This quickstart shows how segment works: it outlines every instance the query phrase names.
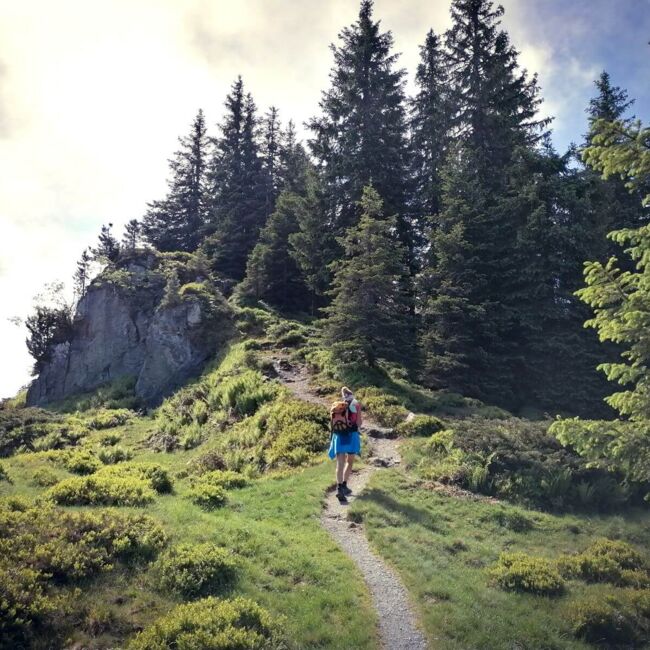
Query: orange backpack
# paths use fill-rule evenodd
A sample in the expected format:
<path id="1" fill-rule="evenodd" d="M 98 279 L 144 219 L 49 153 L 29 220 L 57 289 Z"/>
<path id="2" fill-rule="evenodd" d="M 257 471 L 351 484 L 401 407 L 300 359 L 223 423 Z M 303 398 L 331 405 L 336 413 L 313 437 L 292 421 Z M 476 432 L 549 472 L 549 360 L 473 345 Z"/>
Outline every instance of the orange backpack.
<path id="1" fill-rule="evenodd" d="M 350 430 L 350 412 L 348 403 L 344 401 L 337 401 L 332 406 L 330 410 L 330 425 L 332 433 L 348 433 Z"/>

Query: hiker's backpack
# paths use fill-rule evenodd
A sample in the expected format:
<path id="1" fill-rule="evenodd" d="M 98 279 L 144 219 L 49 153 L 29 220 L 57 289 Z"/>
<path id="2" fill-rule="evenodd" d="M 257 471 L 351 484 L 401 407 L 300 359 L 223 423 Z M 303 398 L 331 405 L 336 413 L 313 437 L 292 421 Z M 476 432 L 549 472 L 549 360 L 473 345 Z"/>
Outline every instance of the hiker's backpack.
<path id="1" fill-rule="evenodd" d="M 347 402 L 343 401 L 337 401 L 332 406 L 330 410 L 330 425 L 332 433 L 347 433 L 351 430 L 350 427 L 351 422 L 350 419 L 351 414 L 349 410 L 349 406 Z"/>

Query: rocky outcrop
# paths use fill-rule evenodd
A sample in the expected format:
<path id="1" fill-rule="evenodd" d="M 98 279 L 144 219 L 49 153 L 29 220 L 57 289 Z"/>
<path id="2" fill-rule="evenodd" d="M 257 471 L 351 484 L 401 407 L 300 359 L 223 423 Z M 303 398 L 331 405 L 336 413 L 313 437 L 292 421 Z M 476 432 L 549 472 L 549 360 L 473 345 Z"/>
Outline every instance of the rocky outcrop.
<path id="1" fill-rule="evenodd" d="M 232 324 L 230 311 L 221 294 L 185 260 L 184 265 L 176 264 L 173 272 L 182 276 L 175 295 L 169 296 L 165 286 L 170 264 L 166 257 L 150 253 L 104 273 L 93 282 L 78 306 L 69 340 L 54 345 L 47 361 L 29 389 L 27 400 L 29 405 L 43 405 L 76 394 L 90 391 L 119 379 L 129 378 L 135 380 L 135 393 L 145 404 L 153 405 L 200 370 L 207 359 L 214 355 L 232 335 Z"/>

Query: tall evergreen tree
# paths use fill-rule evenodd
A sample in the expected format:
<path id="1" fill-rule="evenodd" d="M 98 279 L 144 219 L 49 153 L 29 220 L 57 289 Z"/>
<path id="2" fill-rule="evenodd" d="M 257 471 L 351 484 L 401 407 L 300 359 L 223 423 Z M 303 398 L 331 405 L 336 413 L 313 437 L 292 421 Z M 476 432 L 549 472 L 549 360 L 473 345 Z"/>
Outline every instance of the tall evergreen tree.
<path id="1" fill-rule="evenodd" d="M 298 231 L 298 222 L 303 216 L 306 207 L 304 198 L 289 192 L 282 192 L 278 198 L 275 211 L 271 214 L 260 234 L 258 241 L 248 259 L 246 276 L 239 289 L 244 294 L 263 300 L 273 306 L 283 310 L 294 311 L 305 309 L 307 301 L 308 291 L 302 279 L 300 271 L 291 252 L 290 237 Z"/>
<path id="2" fill-rule="evenodd" d="M 404 290 L 404 278 L 409 275 L 406 260 L 406 249 L 396 235 L 397 218 L 384 216 L 381 197 L 372 186 L 365 187 L 360 203 L 362 213 L 359 223 L 347 231 L 343 241 L 345 257 L 332 263 L 335 274 L 332 291 L 333 301 L 326 309 L 327 318 L 324 323 L 324 337 L 336 356 L 343 361 L 373 364 L 381 358 L 403 362 L 409 357 L 409 331 L 410 297 Z"/>
<path id="3" fill-rule="evenodd" d="M 441 207 L 442 182 L 439 174 L 444 163 L 449 138 L 449 92 L 446 68 L 446 62 L 439 37 L 431 29 L 427 35 L 424 45 L 420 47 L 420 62 L 417 68 L 415 80 L 418 90 L 411 102 L 410 126 L 411 134 L 411 164 L 413 180 L 413 204 L 411 209 L 416 219 L 416 223 L 420 223 L 424 217 L 437 214 Z"/>
<path id="4" fill-rule="evenodd" d="M 261 156 L 264 169 L 268 178 L 271 204 L 275 205 L 275 202 L 282 189 L 281 172 L 281 150 L 282 130 L 278 110 L 275 106 L 271 106 L 265 115 L 262 121 L 262 137 Z"/>
<path id="5" fill-rule="evenodd" d="M 321 181 L 315 169 L 308 168 L 305 176 L 304 197 L 303 209 L 297 213 L 297 231 L 289 236 L 289 240 L 291 247 L 291 254 L 296 262 L 303 280 L 307 288 L 311 313 L 314 314 L 316 309 L 324 305 L 326 293 L 330 283 L 332 274 L 328 264 L 335 256 L 334 248 L 336 244 L 332 235 L 326 231 L 328 227 Z"/>
<path id="6" fill-rule="evenodd" d="M 548 120 L 539 119 L 537 111 L 540 101 L 536 75 L 529 79 L 525 71 L 519 70 L 516 51 L 511 45 L 507 33 L 500 29 L 500 20 L 503 14 L 502 6 L 494 7 L 492 0 L 453 0 L 451 6 L 453 24 L 446 34 L 446 42 L 449 82 L 452 90 L 451 104 L 455 109 L 451 119 L 455 134 L 474 151 L 482 181 L 498 187 L 504 179 L 504 170 L 511 160 L 515 147 L 537 143 Z"/>
<path id="7" fill-rule="evenodd" d="M 73 279 L 75 300 L 78 302 L 85 294 L 86 290 L 91 278 L 90 275 L 90 268 L 92 261 L 92 257 L 90 249 L 87 248 L 83 251 L 81 256 L 77 263 Z"/>
<path id="8" fill-rule="evenodd" d="M 307 178 L 309 170 L 312 165 L 302 144 L 297 138 L 294 124 L 291 119 L 286 128 L 281 135 L 279 154 L 278 185 L 281 189 L 303 195 L 307 193 Z"/>
<path id="9" fill-rule="evenodd" d="M 203 111 L 199 110 L 193 122 L 188 136 L 179 138 L 180 148 L 169 161 L 171 175 L 168 181 L 168 192 L 165 199 L 151 202 L 143 219 L 143 231 L 147 241 L 159 250 L 166 251 L 180 250 L 185 251 L 194 251 L 199 244 L 202 231 L 206 221 L 208 205 L 208 189 L 206 179 L 208 148 L 209 141 Z"/>
<path id="10" fill-rule="evenodd" d="M 208 227 L 209 236 L 204 243 L 204 249 L 210 260 L 213 270 L 235 280 L 243 279 L 248 255 L 255 245 L 260 231 L 272 209 L 269 193 L 268 176 L 264 170 L 258 140 L 258 127 L 255 104 L 251 95 L 245 93 L 242 79 L 238 76 L 225 103 L 226 115 L 221 126 L 221 135 L 214 141 L 215 149 L 209 170 L 213 201 Z"/>
<path id="11" fill-rule="evenodd" d="M 390 32 L 381 33 L 379 22 L 372 19 L 373 0 L 362 0 L 357 22 L 339 33 L 341 44 L 331 46 L 334 56 L 334 66 L 330 74 L 331 86 L 323 93 L 320 105 L 322 115 L 309 121 L 314 136 L 309 145 L 323 172 L 331 226 L 338 235 L 357 223 L 360 215 L 358 204 L 364 187 L 371 182 L 384 202 L 386 213 L 398 215 L 398 228 L 401 240 L 412 250 L 413 246 L 410 225 L 406 218 L 407 132 L 404 87 L 405 71 L 396 67 L 398 55 L 392 52 L 393 38 Z"/>

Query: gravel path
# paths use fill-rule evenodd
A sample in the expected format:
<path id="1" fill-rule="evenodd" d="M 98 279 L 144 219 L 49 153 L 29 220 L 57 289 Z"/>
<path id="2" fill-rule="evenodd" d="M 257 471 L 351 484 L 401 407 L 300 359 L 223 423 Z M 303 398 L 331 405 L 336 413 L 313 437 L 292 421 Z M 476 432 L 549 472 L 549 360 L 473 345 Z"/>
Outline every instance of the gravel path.
<path id="1" fill-rule="evenodd" d="M 416 618 L 408 594 L 399 577 L 370 547 L 362 526 L 347 520 L 347 505 L 339 503 L 333 488 L 326 494 L 326 504 L 321 516 L 321 523 L 360 570 L 371 594 L 374 606 L 378 614 L 381 647 L 385 650 L 427 650 L 426 640 L 418 628 Z M 364 428 L 370 435 L 371 455 L 366 466 L 353 473 L 348 483 L 354 494 L 348 497 L 349 503 L 364 489 L 372 473 L 382 468 L 399 465 L 400 458 L 397 441 L 384 437 L 391 431 L 378 425 L 368 417 L 364 417 Z M 273 358 L 274 366 L 280 380 L 298 397 L 303 400 L 329 406 L 329 400 L 314 393 L 309 384 L 309 374 L 305 368 L 293 365 L 283 358 Z"/>

